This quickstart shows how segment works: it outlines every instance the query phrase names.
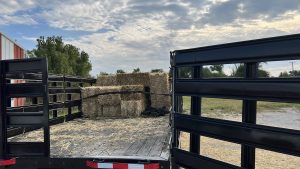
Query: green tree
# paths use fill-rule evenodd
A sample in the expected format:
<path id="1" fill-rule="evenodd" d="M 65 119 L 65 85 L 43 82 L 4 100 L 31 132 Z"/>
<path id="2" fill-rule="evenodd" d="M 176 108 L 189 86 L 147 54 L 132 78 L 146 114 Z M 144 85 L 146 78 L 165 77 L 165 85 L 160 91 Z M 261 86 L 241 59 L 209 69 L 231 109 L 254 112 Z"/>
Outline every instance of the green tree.
<path id="1" fill-rule="evenodd" d="M 290 74 L 289 73 L 285 71 L 286 72 L 281 72 L 279 76 L 280 77 L 290 77 Z"/>
<path id="2" fill-rule="evenodd" d="M 140 73 L 140 68 L 135 68 L 137 69 L 133 69 L 133 73 Z"/>
<path id="3" fill-rule="evenodd" d="M 211 65 L 210 68 L 211 71 L 216 71 L 220 73 L 224 71 L 223 70 L 224 65 L 220 64 L 216 64 L 218 65 Z"/>
<path id="4" fill-rule="evenodd" d="M 125 71 L 121 69 L 119 69 L 115 72 L 118 74 L 125 73 Z"/>
<path id="5" fill-rule="evenodd" d="M 233 68 L 231 76 L 236 77 L 244 77 L 244 72 L 245 72 L 244 68 L 245 70 L 244 64 L 236 64 L 234 70 Z M 264 70 L 263 70 L 261 65 L 259 65 L 258 70 L 258 77 L 270 77 L 270 73 L 268 71 Z"/>
<path id="6" fill-rule="evenodd" d="M 47 57 L 48 61 L 48 68 L 50 73 L 69 75 L 74 75 L 84 77 L 90 77 L 90 71 L 92 70 L 92 66 L 89 59 L 89 55 L 85 52 L 74 46 L 70 44 L 64 44 L 62 37 L 56 36 L 49 37 L 45 38 L 46 37 L 41 36 L 37 41 L 36 49 L 29 51 L 28 52 L 29 57 Z"/>
<path id="7" fill-rule="evenodd" d="M 286 72 L 288 71 L 282 72 L 280 73 L 279 77 L 299 77 L 300 75 L 300 71 L 296 70 L 292 71 Z"/>
<path id="8" fill-rule="evenodd" d="M 163 69 L 153 69 L 152 68 L 151 73 L 163 73 L 164 72 Z"/>
<path id="9" fill-rule="evenodd" d="M 181 78 L 191 78 L 192 76 L 192 68 L 190 67 L 180 67 L 182 68 L 178 68 L 178 76 Z"/>

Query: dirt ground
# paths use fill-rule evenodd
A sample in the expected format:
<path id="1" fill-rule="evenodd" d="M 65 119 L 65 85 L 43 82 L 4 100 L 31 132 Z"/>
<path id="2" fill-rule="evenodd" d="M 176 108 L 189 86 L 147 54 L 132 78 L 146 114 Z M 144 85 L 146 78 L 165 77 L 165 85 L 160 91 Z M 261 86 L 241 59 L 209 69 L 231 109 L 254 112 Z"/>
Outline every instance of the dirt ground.
<path id="1" fill-rule="evenodd" d="M 200 154 L 205 156 L 229 163 L 235 165 L 240 166 L 241 146 L 237 144 L 232 143 L 201 136 L 200 150 L 201 148 Z M 260 149 L 256 149 L 256 169 L 300 169 L 300 157 L 282 154 L 264 150 Z M 267 112 L 259 113 L 257 119 L 257 123 L 259 124 L 278 127 L 282 127 L 292 129 L 300 130 L 300 111 L 292 109 L 282 109 L 276 112 Z M 182 132 L 181 135 L 181 140 L 180 144 L 183 150 L 189 150 L 189 134 Z M 206 113 L 205 117 L 210 117 L 229 120 L 236 121 L 241 121 L 241 115 L 223 116 L 211 116 Z"/>
<path id="2" fill-rule="evenodd" d="M 169 135 L 169 115 L 156 118 L 143 118 L 121 119 L 100 119 L 96 120 L 78 119 L 58 125 L 51 126 L 50 131 L 50 136 L 51 144 L 50 148 L 52 157 L 60 156 L 69 157 L 93 157 L 102 156 L 135 155 L 139 152 L 128 151 L 132 154 L 125 154 L 133 143 L 144 143 L 150 140 L 157 139 L 153 141 L 164 143 L 160 144 L 158 148 L 167 150 L 167 138 Z M 20 142 L 24 141 L 27 142 L 31 141 L 35 142 L 42 141 L 42 131 L 40 130 L 31 132 L 11 138 L 10 141 L 15 142 Z M 154 152 L 149 150 L 151 156 L 159 156 L 158 151 Z M 140 144 L 142 149 L 142 144 Z"/>

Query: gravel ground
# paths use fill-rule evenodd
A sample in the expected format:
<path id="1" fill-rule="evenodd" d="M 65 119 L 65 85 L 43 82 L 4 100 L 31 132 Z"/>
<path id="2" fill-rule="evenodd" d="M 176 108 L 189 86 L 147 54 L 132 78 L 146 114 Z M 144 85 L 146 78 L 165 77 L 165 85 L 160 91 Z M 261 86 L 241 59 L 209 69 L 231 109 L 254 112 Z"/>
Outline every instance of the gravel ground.
<path id="1" fill-rule="evenodd" d="M 240 166 L 241 146 L 238 144 L 231 143 L 206 137 L 201 137 L 201 154 L 205 156 L 226 162 L 235 165 Z M 260 149 L 256 149 L 256 169 L 300 169 L 300 157 L 292 156 L 264 150 Z M 259 113 L 257 117 L 257 123 L 259 124 L 278 127 L 282 127 L 291 129 L 300 130 L 300 112 L 296 110 L 292 109 L 282 109 L 277 112 L 267 112 Z M 189 133 L 181 133 L 181 145 L 182 149 L 189 150 Z M 241 115 L 236 115 L 234 116 L 224 116 L 212 117 L 216 118 L 229 120 L 236 121 L 241 121 Z"/>

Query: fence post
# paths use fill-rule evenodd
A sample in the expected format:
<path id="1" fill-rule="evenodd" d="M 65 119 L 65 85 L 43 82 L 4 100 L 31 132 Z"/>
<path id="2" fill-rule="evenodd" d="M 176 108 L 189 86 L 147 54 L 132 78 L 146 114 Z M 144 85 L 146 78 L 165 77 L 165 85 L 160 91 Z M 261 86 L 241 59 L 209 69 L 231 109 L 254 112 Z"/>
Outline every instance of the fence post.
<path id="1" fill-rule="evenodd" d="M 68 103 L 68 115 L 71 115 L 72 113 L 72 108 Z M 67 100 L 70 101 L 72 100 L 72 94 L 68 93 L 67 96 Z M 67 82 L 67 88 L 70 88 L 71 86 L 71 82 Z"/>
<path id="2" fill-rule="evenodd" d="M 80 105 L 79 103 L 78 109 L 81 115 L 83 114 L 82 109 L 82 92 L 80 92 Z M 82 87 L 83 87 L 83 83 L 79 83 L 79 86 Z"/>
<path id="3" fill-rule="evenodd" d="M 5 112 L 6 107 L 5 102 L 6 102 L 5 95 L 5 79 L 4 66 L 3 62 L 0 61 L 0 118 L 1 122 L 0 127 L 0 137 L 1 135 L 0 142 L 0 159 L 5 159 L 6 149 L 6 121 Z"/>
<path id="4" fill-rule="evenodd" d="M 201 114 L 201 97 L 197 96 L 192 96 L 191 99 L 191 115 L 196 115 L 200 116 Z M 200 136 L 191 133 L 190 136 L 190 152 L 192 152 L 198 154 L 200 153 Z M 194 79 L 198 79 L 202 77 L 202 66 L 195 66 L 194 68 L 193 66 L 192 77 Z"/>
<path id="5" fill-rule="evenodd" d="M 247 123 L 255 124 L 256 122 L 257 105 L 257 101 L 253 100 L 243 100 L 243 101 L 242 122 Z M 254 169 L 255 167 L 255 147 L 244 145 L 242 145 L 241 160 L 241 166 L 247 169 Z M 258 63 L 254 62 L 252 63 L 245 63 L 244 67 L 244 71 L 245 75 L 244 75 L 246 79 L 253 79 L 257 77 Z"/>
<path id="6" fill-rule="evenodd" d="M 54 111 L 53 109 L 53 118 L 56 118 L 57 116 L 57 112 L 58 112 L 56 108 Z M 55 95 L 57 94 L 53 95 L 53 103 L 56 103 L 57 101 L 57 95 Z M 52 85 L 53 83 L 53 87 L 57 87 L 57 82 L 53 82 Z"/>

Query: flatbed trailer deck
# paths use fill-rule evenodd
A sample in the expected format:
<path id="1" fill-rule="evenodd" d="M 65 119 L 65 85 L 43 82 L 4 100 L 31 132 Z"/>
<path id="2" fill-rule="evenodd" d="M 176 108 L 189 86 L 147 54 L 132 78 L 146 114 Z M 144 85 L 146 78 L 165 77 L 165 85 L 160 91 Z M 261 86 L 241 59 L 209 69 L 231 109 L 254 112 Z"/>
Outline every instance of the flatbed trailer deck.
<path id="1" fill-rule="evenodd" d="M 110 158 L 114 157 L 135 158 L 153 159 L 168 160 L 169 154 L 170 132 L 168 115 L 160 117 L 125 119 L 107 119 L 91 120 L 82 118 L 59 124 L 50 127 L 50 157 L 54 158 L 65 157 L 80 158 L 84 157 L 101 158 Z M 9 139 L 9 142 L 38 142 L 42 141 L 42 130 L 36 130 L 13 137 Z"/>

